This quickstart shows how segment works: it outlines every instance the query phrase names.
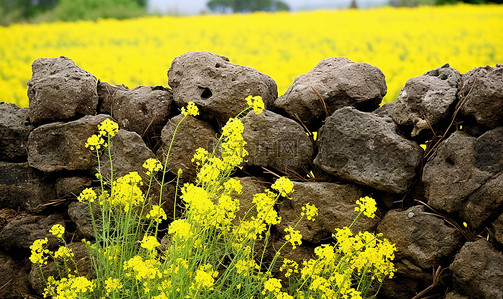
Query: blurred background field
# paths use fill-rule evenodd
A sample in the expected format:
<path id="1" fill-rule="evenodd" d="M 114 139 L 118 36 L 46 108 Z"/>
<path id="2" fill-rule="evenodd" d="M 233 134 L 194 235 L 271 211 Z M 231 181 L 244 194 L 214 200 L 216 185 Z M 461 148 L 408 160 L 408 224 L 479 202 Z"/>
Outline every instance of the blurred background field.
<path id="1" fill-rule="evenodd" d="M 16 21 L 0 27 L 0 101 L 11 102 L 27 107 L 26 83 L 31 76 L 31 64 L 36 58 L 66 56 L 102 81 L 134 87 L 138 85 L 167 85 L 167 70 L 175 57 L 189 51 L 205 50 L 228 57 L 232 63 L 247 65 L 267 74 L 277 81 L 280 95 L 286 91 L 296 77 L 309 71 L 322 59 L 335 56 L 344 56 L 355 62 L 365 62 L 381 68 L 386 77 L 388 92 L 384 102 L 394 101 L 407 80 L 446 63 L 464 73 L 477 66 L 503 64 L 503 6 L 495 4 L 477 5 L 464 4 L 439 6 L 399 7 L 384 7 L 364 9 L 339 9 L 296 12 L 260 12 L 231 14 L 233 8 L 220 7 L 221 14 L 202 14 L 190 16 L 147 16 L 143 0 L 121 0 L 124 4 L 121 9 L 106 8 L 102 13 L 71 17 L 75 19 L 90 19 L 86 21 L 61 22 L 54 19 L 54 10 L 47 10 L 26 18 L 10 18 Z M 73 3 L 85 2 L 90 0 L 78 0 Z"/>

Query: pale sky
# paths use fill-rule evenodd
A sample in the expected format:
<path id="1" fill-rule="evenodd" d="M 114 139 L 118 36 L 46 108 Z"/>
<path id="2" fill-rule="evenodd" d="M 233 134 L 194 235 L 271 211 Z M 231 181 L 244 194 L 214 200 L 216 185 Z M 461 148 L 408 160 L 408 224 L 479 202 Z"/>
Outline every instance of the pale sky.
<path id="1" fill-rule="evenodd" d="M 154 12 L 159 12 L 163 14 L 171 14 L 190 15 L 199 14 L 202 12 L 209 12 L 206 4 L 209 0 L 147 0 L 149 11 Z M 306 10 L 329 8 L 348 8 L 351 0 L 282 0 L 289 5 L 291 11 Z M 377 6 L 386 4 L 390 0 L 357 0 L 358 5 L 361 7 Z"/>

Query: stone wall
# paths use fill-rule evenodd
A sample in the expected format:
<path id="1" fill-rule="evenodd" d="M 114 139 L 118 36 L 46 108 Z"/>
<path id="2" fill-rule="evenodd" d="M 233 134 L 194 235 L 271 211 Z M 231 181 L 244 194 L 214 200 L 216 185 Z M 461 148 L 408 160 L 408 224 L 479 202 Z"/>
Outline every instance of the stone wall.
<path id="1" fill-rule="evenodd" d="M 310 202 L 320 208 L 317 222 L 299 227 L 304 239 L 299 251 L 285 253 L 295 260 L 311 256 L 314 246 L 330 240 L 333 228 L 348 225 L 356 215 L 354 211 L 356 199 L 369 194 L 378 201 L 378 218 L 359 221 L 356 229 L 381 232 L 398 247 L 396 277 L 383 285 L 380 296 L 384 298 L 410 298 L 417 295 L 435 298 L 503 298 L 503 66 L 477 68 L 463 75 L 447 64 L 406 82 L 396 102 L 379 106 L 386 91 L 385 77 L 379 69 L 366 63 L 355 63 L 345 58 L 330 58 L 323 60 L 309 72 L 296 78 L 284 95 L 278 98 L 276 83 L 270 77 L 251 68 L 230 63 L 228 58 L 205 52 L 189 52 L 175 59 L 168 73 L 170 88 L 141 86 L 133 89 L 100 81 L 66 57 L 39 59 L 33 63 L 33 75 L 28 84 L 29 108 L 20 108 L 10 103 L 0 103 L 0 274 L 0 298 L 30 298 L 38 287 L 30 283 L 29 247 L 36 238 L 50 237 L 47 230 L 55 223 L 63 224 L 68 231 L 67 238 L 77 240 L 91 237 L 88 211 L 75 200 L 82 189 L 96 185 L 96 158 L 83 146 L 88 137 L 96 132 L 96 125 L 108 117 L 114 119 L 121 127 L 113 142 L 115 177 L 131 171 L 143 172 L 141 165 L 147 158 L 156 157 L 162 161 L 180 116 L 180 108 L 192 100 L 200 108 L 200 117 L 187 119 L 179 128 L 168 164 L 173 173 L 183 169 L 183 180 L 188 181 L 194 177 L 195 169 L 190 160 L 197 147 L 212 148 L 225 122 L 247 106 L 245 99 L 249 94 L 263 97 L 266 110 L 258 116 L 251 112 L 242 118 L 249 157 L 245 167 L 236 173 L 243 185 L 242 206 L 249 206 L 253 194 L 267 188 L 276 174 L 289 176 L 296 183 L 294 196 L 277 207 L 283 220 L 276 230 L 276 239 L 281 239 L 283 228 L 294 221 L 305 203 Z M 166 210 L 172 207 L 173 187 L 167 185 Z"/>

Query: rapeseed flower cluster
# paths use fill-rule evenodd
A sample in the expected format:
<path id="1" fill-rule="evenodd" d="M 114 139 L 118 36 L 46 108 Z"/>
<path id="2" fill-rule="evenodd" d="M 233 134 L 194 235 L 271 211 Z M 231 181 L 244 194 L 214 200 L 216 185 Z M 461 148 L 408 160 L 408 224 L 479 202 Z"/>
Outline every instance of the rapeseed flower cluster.
<path id="1" fill-rule="evenodd" d="M 99 132 L 89 137 L 86 142 L 85 147 L 93 151 L 97 151 L 103 147 L 106 148 L 108 145 L 105 138 L 109 139 L 115 136 L 118 131 L 118 124 L 114 122 L 109 119 L 107 119 L 98 125 Z"/>
<path id="2" fill-rule="evenodd" d="M 281 281 L 273 275 L 281 257 L 281 249 L 289 243 L 294 248 L 302 244 L 302 236 L 296 226 L 301 220 L 314 222 L 319 210 L 312 204 L 305 204 L 297 222 L 285 229 L 284 244 L 271 256 L 265 254 L 271 243 L 271 229 L 282 221 L 276 209 L 277 202 L 282 196 L 287 201 L 294 191 L 294 184 L 286 177 L 279 177 L 270 188 L 253 196 L 253 205 L 241 219 L 237 217 L 240 205 L 237 195 L 241 194 L 243 188 L 239 179 L 231 177 L 233 171 L 241 166 L 246 156 L 243 126 L 238 117 L 230 119 L 224 127 L 216 148 L 212 153 L 199 148 L 192 159 L 198 170 L 194 183 L 186 183 L 180 188 L 182 203 L 178 207 L 175 200 L 173 209 L 184 207 L 181 217 L 175 213 L 162 241 L 158 224 L 168 219 L 162 203 L 152 204 L 142 190 L 143 184 L 140 174 L 132 172 L 115 179 L 105 180 L 100 172 L 101 190 L 99 197 L 93 188 L 84 189 L 78 197 L 79 201 L 88 204 L 94 231 L 95 243 L 83 240 L 90 253 L 94 280 L 78 275 L 78 269 L 71 270 L 68 266 L 75 256 L 65 244 L 53 253 L 47 249 L 47 238 L 35 241 L 31 247 L 30 261 L 38 265 L 43 277 L 42 265 L 54 262 L 59 269 L 59 262 L 64 261 L 65 269 L 58 277 L 48 276 L 44 295 L 56 298 L 201 298 L 255 298 L 261 295 L 269 298 L 294 299 L 287 290 L 298 292 L 301 298 L 363 298 L 374 281 L 380 284 L 385 277 L 392 277 L 395 270 L 392 263 L 395 247 L 386 240 L 367 232 L 353 235 L 349 228 L 335 229 L 336 244 L 325 244 L 315 249 L 316 257 L 300 264 L 284 258 L 280 269 L 290 281 L 288 288 L 284 288 Z M 157 160 L 149 159 L 143 165 L 150 180 L 146 189 L 150 190 L 157 172 L 163 172 L 162 186 L 166 170 Z M 360 214 L 371 216 L 377 211 L 372 198 L 363 198 L 357 202 Z M 108 121 L 100 124 L 98 136 L 106 136 L 109 144 L 119 127 Z M 260 97 L 248 97 L 249 106 L 242 114 L 250 109 L 261 111 L 262 103 Z M 64 244 L 64 226 L 54 225 L 49 231 Z M 186 115 L 196 115 L 197 106 L 189 104 L 182 112 Z M 98 212 L 93 206 L 94 201 L 100 203 Z M 98 170 L 101 169 L 98 154 Z"/>

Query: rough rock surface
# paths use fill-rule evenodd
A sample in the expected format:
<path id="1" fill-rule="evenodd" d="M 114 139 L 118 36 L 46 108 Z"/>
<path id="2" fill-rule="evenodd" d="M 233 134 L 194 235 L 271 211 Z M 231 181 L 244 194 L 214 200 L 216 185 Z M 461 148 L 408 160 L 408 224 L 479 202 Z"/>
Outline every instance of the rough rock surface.
<path id="1" fill-rule="evenodd" d="M 291 199 L 285 200 L 279 205 L 279 214 L 282 218 L 282 222 L 276 226 L 281 233 L 289 226 L 293 227 L 299 218 L 302 212 L 302 207 L 309 203 L 315 205 L 318 209 L 319 216 L 315 217 L 315 221 L 310 221 L 304 218 L 296 227 L 301 233 L 304 240 L 313 243 L 320 243 L 323 239 L 330 238 L 335 228 L 340 228 L 350 225 L 358 214 L 355 210 L 357 200 L 364 195 L 362 189 L 352 184 L 344 184 L 321 182 L 294 182 L 294 191 Z M 377 224 L 377 220 L 366 217 L 362 215 L 352 228 L 354 232 L 368 230 Z"/>
<path id="2" fill-rule="evenodd" d="M 462 75 L 462 84 L 459 91 L 459 104 L 462 104 L 460 112 L 465 115 L 474 117 L 478 123 L 491 128 L 503 125 L 503 65 L 498 65 L 494 68 L 488 66 L 476 68 Z"/>
<path id="3" fill-rule="evenodd" d="M 28 114 L 30 109 L 25 108 L 21 108 L 11 103 L 0 102 L 0 137 L 0 160 L 7 161 L 19 161 L 23 160 L 26 161 L 27 156 L 26 147 L 28 136 L 33 127 L 29 122 Z"/>
<path id="4" fill-rule="evenodd" d="M 447 64 L 439 68 L 429 71 L 422 76 L 409 79 L 400 93 L 396 102 L 395 108 L 393 112 L 393 120 L 400 125 L 405 126 L 412 127 L 411 137 L 416 137 L 423 130 L 427 130 L 436 129 L 437 125 L 447 120 L 452 109 L 451 109 L 457 98 L 458 87 L 461 77 L 460 73 Z"/>
<path id="5" fill-rule="evenodd" d="M 98 112 L 111 115 L 116 120 L 120 127 L 126 130 L 135 132 L 142 136 L 149 135 L 159 132 L 166 123 L 171 112 L 173 97 L 171 91 L 160 86 L 155 87 L 145 86 L 140 86 L 133 89 L 128 89 L 124 87 L 114 87 L 108 83 L 100 82 L 98 88 L 98 94 L 102 100 Z"/>
<path id="6" fill-rule="evenodd" d="M 484 239 L 480 239 L 474 242 L 467 242 L 456 256 L 453 262 L 450 266 L 454 287 L 457 292 L 470 298 L 503 298 L 503 254 L 499 252 Z"/>
<path id="7" fill-rule="evenodd" d="M 196 167 L 191 161 L 197 148 L 203 148 L 210 152 L 212 152 L 217 143 L 216 132 L 208 123 L 188 115 L 178 128 L 169 156 L 167 167 L 172 173 L 176 174 L 179 168 L 183 170 L 182 178 L 191 178 L 195 176 L 196 172 Z M 183 117 L 181 114 L 170 119 L 161 132 L 161 139 L 162 143 L 161 147 L 156 153 L 159 160 L 164 164 L 165 159 L 174 133 L 177 125 Z"/>
<path id="8" fill-rule="evenodd" d="M 94 232 L 92 224 L 92 218 L 90 212 L 89 206 L 88 204 L 75 201 L 71 203 L 68 207 L 68 214 L 71 220 L 76 224 L 76 228 L 81 240 L 83 238 L 89 240 L 94 240 Z M 101 214 L 99 212 L 99 205 L 95 204 L 93 206 L 93 211 L 95 222 L 98 223 L 98 227 L 100 227 L 100 219 Z"/>
<path id="9" fill-rule="evenodd" d="M 294 119 L 296 119 L 296 113 L 305 124 L 311 124 L 316 121 L 321 120 L 330 115 L 336 110 L 345 106 L 354 106 L 362 110 L 371 111 L 377 108 L 387 92 L 387 88 L 384 75 L 378 68 L 365 63 L 355 63 L 343 57 L 333 57 L 322 60 L 309 72 L 296 78 L 293 83 L 283 95 L 274 102 L 275 106 L 283 109 Z"/>
<path id="10" fill-rule="evenodd" d="M 69 119 L 79 116 L 89 114 L 94 115 L 98 104 L 97 85 L 97 79 L 91 74 L 77 66 L 71 59 L 62 56 L 58 58 L 42 58 L 35 60 L 32 66 L 33 75 L 28 82 L 29 114 L 30 120 L 33 124 L 37 124 Z"/>
<path id="11" fill-rule="evenodd" d="M 417 143 L 406 139 L 396 133 L 394 123 L 373 113 L 362 112 L 353 107 L 346 107 L 338 110 L 328 117 L 319 132 L 319 152 L 314 161 L 315 165 L 327 172 L 344 179 L 392 193 L 404 193 L 410 185 L 416 175 L 416 170 L 419 165 L 423 155 L 423 151 Z"/>
<path id="12" fill-rule="evenodd" d="M 394 259 L 394 265 L 397 270 L 393 278 L 385 280 L 384 281 L 377 298 L 385 298 L 406 299 L 413 298 L 417 293 L 430 285 L 432 280 L 431 270 L 425 271 L 407 259 L 400 260 Z"/>
<path id="13" fill-rule="evenodd" d="M 29 166 L 28 163 L 13 163 L 0 161 L 0 208 L 8 208 L 17 209 L 21 207 L 30 212 L 34 212 L 40 209 L 40 206 L 56 198 L 54 187 L 54 183 L 48 178 Z"/>
<path id="14" fill-rule="evenodd" d="M 392 103 L 388 103 L 384 104 L 375 110 L 374 109 L 374 113 L 384 118 L 391 119 L 392 121 L 392 115 L 396 105 L 396 102 L 390 102 Z"/>
<path id="15" fill-rule="evenodd" d="M 378 226 L 378 232 L 383 233 L 384 236 L 397 246 L 397 259 L 408 259 L 417 265 L 425 269 L 429 269 L 439 266 L 442 259 L 453 255 L 461 245 L 462 235 L 454 228 L 445 224 L 441 218 L 425 213 L 423 206 L 414 206 L 404 211 L 398 210 L 393 210 L 388 212 Z"/>
<path id="16" fill-rule="evenodd" d="M 445 299 L 469 299 L 468 297 L 461 295 L 454 291 L 447 293 L 445 297 Z"/>
<path id="17" fill-rule="evenodd" d="M 146 146 L 141 136 L 134 132 L 130 132 L 123 129 L 120 129 L 117 134 L 113 137 L 111 147 L 111 153 L 113 160 L 114 180 L 119 177 L 123 176 L 130 172 L 136 172 L 144 178 L 145 170 L 142 166 L 147 159 L 155 157 L 154 153 Z M 110 178 L 110 166 L 108 153 L 105 153 L 102 157 L 101 173 L 103 177 Z"/>
<path id="18" fill-rule="evenodd" d="M 479 227 L 484 221 L 493 216 L 497 216 L 498 209 L 503 203 L 503 163 L 503 126 L 489 131 L 477 138 L 469 136 L 462 132 L 456 131 L 441 144 L 431 160 L 425 164 L 422 179 L 425 185 L 426 198 L 431 206 L 449 213 L 453 213 L 460 217 L 470 224 L 470 227 Z"/>
<path id="19" fill-rule="evenodd" d="M 495 240 L 501 244 L 503 244 L 503 213 L 493 222 L 494 236 Z"/>
<path id="20" fill-rule="evenodd" d="M 19 260 L 13 258 L 4 252 L 0 252 L 0 298 L 33 298 L 29 295 L 31 292 L 28 283 L 28 274 L 30 270 L 30 265 Z"/>
<path id="21" fill-rule="evenodd" d="M 28 138 L 28 162 L 30 166 L 44 172 L 52 172 L 64 170 L 90 170 L 96 163 L 96 158 L 90 150 L 84 146 L 90 136 L 97 133 L 97 125 L 110 116 L 102 114 L 94 116 L 85 116 L 77 120 L 64 123 L 60 122 L 43 125 L 38 127 L 31 132 Z"/>
<path id="22" fill-rule="evenodd" d="M 36 239 L 48 238 L 48 248 L 54 248 L 58 243 L 57 239 L 49 231 L 53 225 L 58 224 L 65 226 L 64 220 L 60 214 L 54 214 L 47 216 L 41 216 L 29 215 L 23 218 L 14 220 L 10 222 L 4 227 L 0 233 L 0 246 L 6 250 L 28 249 Z"/>
<path id="23" fill-rule="evenodd" d="M 308 166 L 311 160 L 314 151 L 312 142 L 300 124 L 290 119 L 265 109 L 262 113 L 257 115 L 254 111 L 250 111 L 242 120 L 244 127 L 243 137 L 247 143 L 245 147 L 249 154 L 247 158 L 248 164 L 274 168 L 280 171 L 286 172 L 289 170 L 300 171 Z"/>
<path id="24" fill-rule="evenodd" d="M 188 52 L 174 59 L 168 73 L 169 84 L 173 91 L 173 97 L 178 106 L 185 106 L 189 101 L 193 101 L 201 110 L 203 115 L 208 113 L 214 116 L 220 124 L 224 124 L 230 117 L 234 117 L 247 106 L 245 98 L 250 95 L 262 97 L 266 108 L 271 106 L 278 95 L 276 82 L 270 77 L 250 67 L 232 64 L 227 57 L 217 55 L 204 51 L 199 52 Z"/>
<path id="25" fill-rule="evenodd" d="M 78 196 L 83 189 L 90 187 L 92 183 L 92 179 L 88 177 L 73 176 L 71 177 L 61 177 L 57 179 L 55 185 L 56 193 L 59 198 L 66 196 Z"/>

